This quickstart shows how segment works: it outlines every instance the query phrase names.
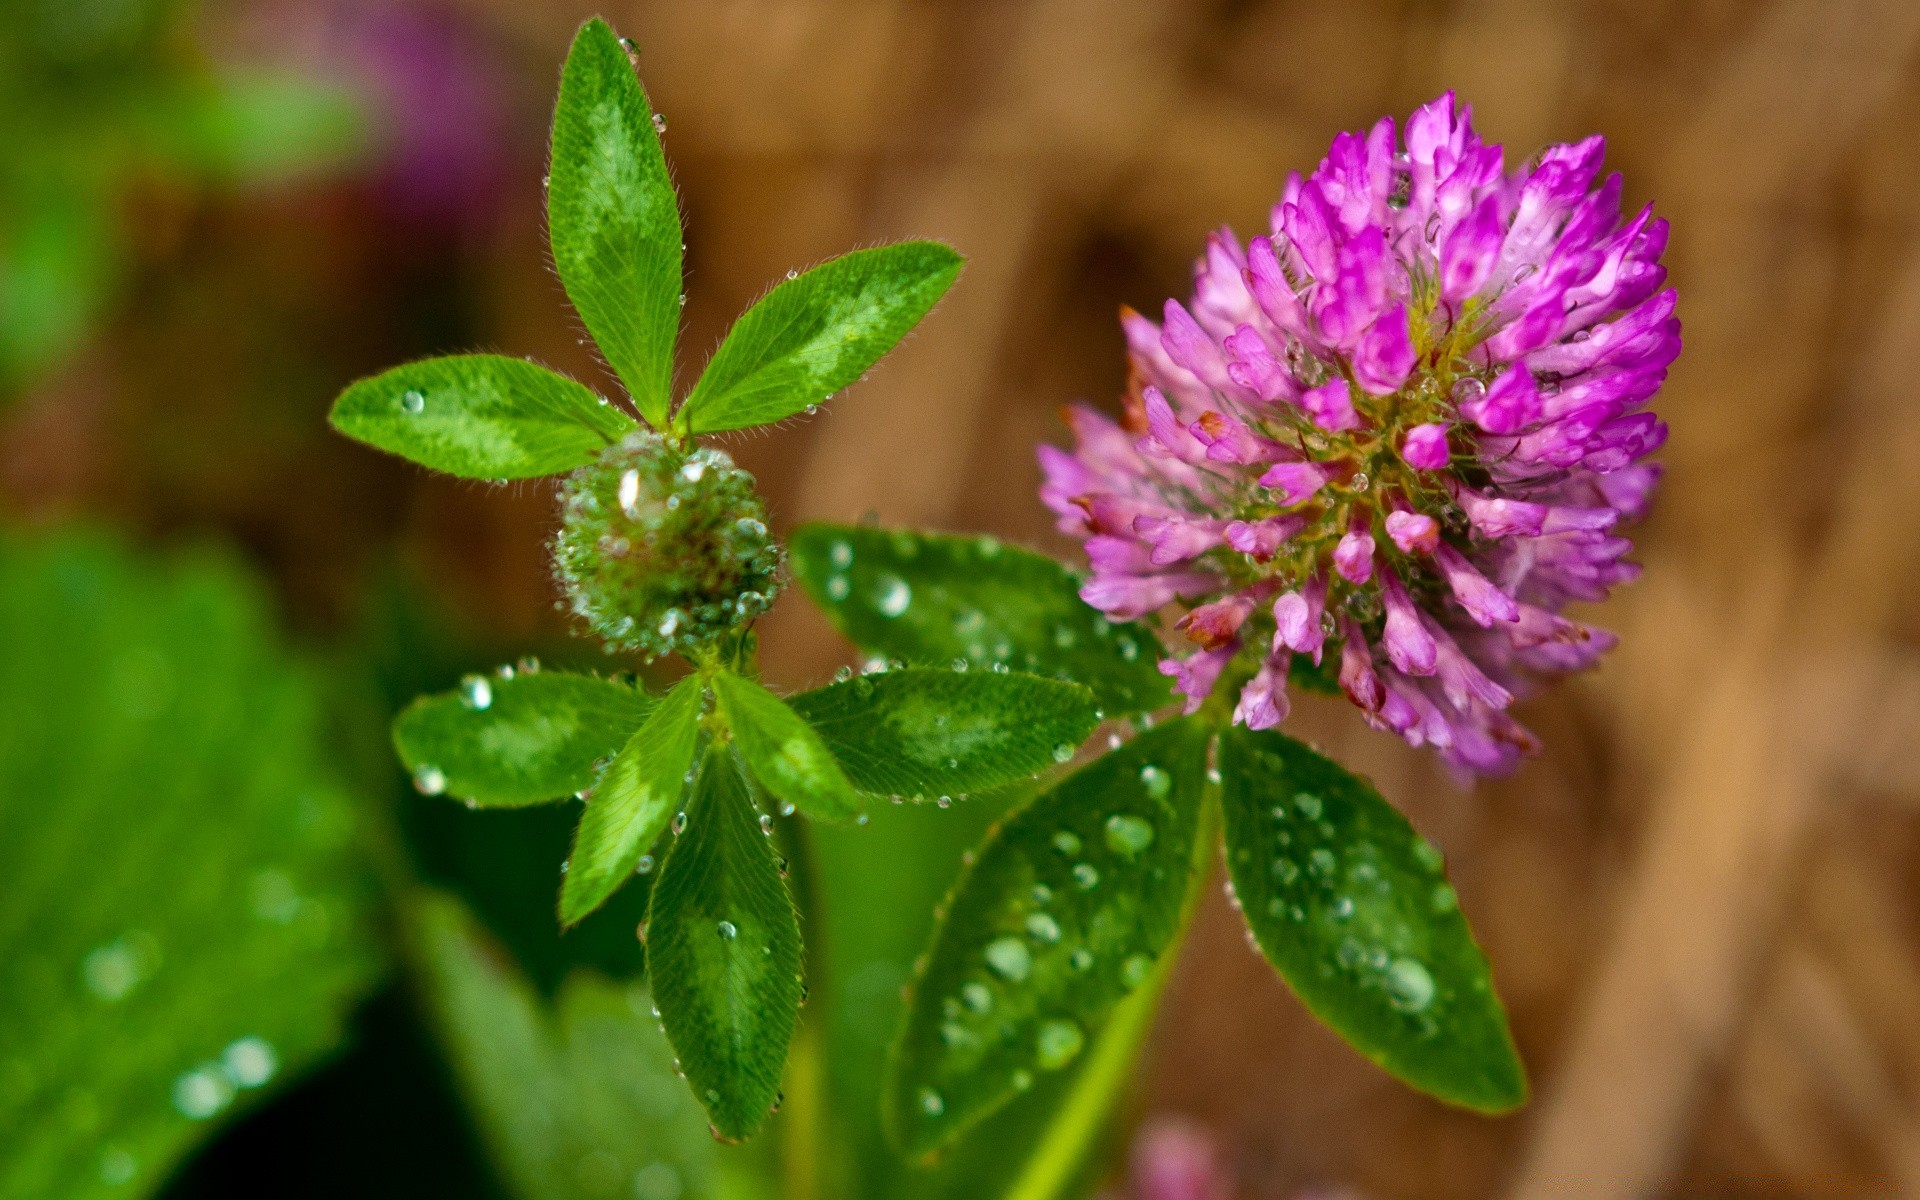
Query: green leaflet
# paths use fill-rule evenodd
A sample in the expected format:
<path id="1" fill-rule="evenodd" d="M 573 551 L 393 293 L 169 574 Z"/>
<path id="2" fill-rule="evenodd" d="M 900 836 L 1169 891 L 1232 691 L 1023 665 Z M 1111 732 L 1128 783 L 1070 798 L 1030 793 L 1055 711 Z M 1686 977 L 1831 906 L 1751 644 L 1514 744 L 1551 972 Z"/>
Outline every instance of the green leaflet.
<path id="1" fill-rule="evenodd" d="M 781 283 L 749 309 L 731 329 L 684 404 L 681 418 L 693 434 L 720 432 L 780 421 L 824 400 L 850 384 L 898 343 L 926 314 L 957 278 L 964 260 L 949 247 L 935 242 L 908 242 L 849 253 Z"/>
<path id="2" fill-rule="evenodd" d="M 635 870 L 679 806 L 694 757 L 705 688 L 698 676 L 688 676 L 670 690 L 605 770 L 589 798 L 577 830 L 561 891 L 558 913 L 563 926 L 572 926 L 601 905 Z"/>
<path id="3" fill-rule="evenodd" d="M 70 534 L 0 542 L 0 848 L 0 1196 L 77 1198 L 148 1195 L 192 1147 L 279 1082 L 298 1074 L 340 1044 L 345 1016 L 379 971 L 369 881 L 356 849 L 356 807 L 335 777 L 318 681 L 278 647 L 261 589 L 226 560 L 199 553 L 160 565 L 140 562 L 107 540 Z"/>
<path id="4" fill-rule="evenodd" d="M 656 429 L 664 428 L 670 403 L 674 352 L 681 312 L 682 236 L 677 202 L 647 96 L 619 39 L 605 22 L 596 18 L 581 26 L 565 64 L 553 122 L 548 208 L 552 253 L 565 290 L 602 354 L 623 380 L 640 412 Z"/>
<path id="5" fill-rule="evenodd" d="M 840 630 L 865 652 L 933 666 L 962 660 L 977 668 L 996 665 L 1076 681 L 1089 687 L 1108 716 L 1154 711 L 1171 701 L 1170 681 L 1158 672 L 1159 640 L 1140 623 L 1114 624 L 1079 599 L 1077 578 L 1053 559 L 985 537 L 965 537 L 812 523 L 796 529 L 788 546 L 793 575 Z"/>
<path id="6" fill-rule="evenodd" d="M 713 679 L 716 697 L 743 758 L 760 784 L 774 796 L 816 820 L 833 821 L 853 819 L 861 810 L 862 801 L 836 759 L 817 733 L 795 711 L 756 682 L 724 672 Z"/>
<path id="7" fill-rule="evenodd" d="M 889 1066 L 883 1113 L 896 1144 L 911 1156 L 932 1153 L 1047 1074 L 1070 1066 L 1095 1038 L 1118 1000 L 1150 979 L 1157 960 L 1177 931 L 1190 876 L 1198 867 L 1196 833 L 1201 814 L 1209 728 L 1197 719 L 1182 719 L 1154 730 L 1072 774 L 994 832 L 957 886 L 914 989 Z"/>
<path id="8" fill-rule="evenodd" d="M 775 1101 L 800 1002 L 802 949 L 796 913 L 749 795 L 741 763 L 724 745 L 715 744 L 702 762 L 685 830 L 677 837 L 654 889 L 646 933 L 650 974 L 663 1025 L 695 1095 L 702 1100 L 718 1136 L 737 1141 L 757 1131 Z"/>
<path id="9" fill-rule="evenodd" d="M 1236 727 L 1223 734 L 1219 754 L 1229 869 L 1247 920 L 1263 953 L 1313 1012 L 1365 1055 L 1407 1083 L 1446 1100 L 1484 1111 L 1504 1111 L 1525 1102 L 1527 1084 L 1487 967 L 1443 874 L 1441 856 L 1365 781 L 1288 736 Z"/>
<path id="10" fill-rule="evenodd" d="M 494 1160 L 520 1200 L 594 1200 L 613 1195 L 701 1200 L 721 1193 L 719 1174 L 734 1156 L 712 1141 L 704 1114 L 672 1071 L 672 1053 L 651 1015 L 646 992 L 639 984 L 617 985 L 585 971 L 569 976 L 549 1012 L 532 987 L 456 898 L 427 891 L 413 905 L 414 946 L 429 1015 L 455 1069 L 458 1083 Z"/>
<path id="11" fill-rule="evenodd" d="M 329 420 L 342 434 L 433 469 L 472 479 L 521 479 L 561 473 L 590 462 L 606 447 L 636 427 L 633 421 L 583 386 L 532 363 L 499 355 L 463 355 L 429 359 L 401 366 L 352 384 L 336 401 Z"/>
<path id="12" fill-rule="evenodd" d="M 876 795 L 900 795 L 923 799 L 983 791 L 1026 777 L 1067 759 L 1098 723 L 1090 691 L 1078 685 L 1029 675 L 928 669 L 906 669 L 861 676 L 792 698 L 790 705 L 819 734 L 857 788 Z"/>
<path id="13" fill-rule="evenodd" d="M 394 746 L 423 792 L 441 793 L 488 807 L 517 807 L 569 797 L 593 786 L 597 764 L 620 750 L 654 705 L 652 700 L 633 686 L 594 676 L 545 671 L 507 678 L 470 676 L 459 691 L 418 698 L 394 721 Z"/>

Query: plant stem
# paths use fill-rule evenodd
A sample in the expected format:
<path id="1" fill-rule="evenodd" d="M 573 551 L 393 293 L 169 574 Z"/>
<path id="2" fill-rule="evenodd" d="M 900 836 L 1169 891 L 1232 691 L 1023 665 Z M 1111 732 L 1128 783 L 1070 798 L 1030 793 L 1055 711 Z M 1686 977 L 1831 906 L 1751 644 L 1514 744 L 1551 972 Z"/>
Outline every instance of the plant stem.
<path id="1" fill-rule="evenodd" d="M 786 1200 L 816 1200 L 820 1194 L 826 1129 L 826 1041 L 827 1033 L 826 956 L 823 941 L 824 922 L 820 918 L 817 868 L 809 828 L 798 815 L 775 818 L 779 844 L 788 861 L 788 881 L 799 915 L 804 953 L 803 966 L 808 992 L 790 1048 L 784 1079 L 781 1131 L 783 1193 Z"/>

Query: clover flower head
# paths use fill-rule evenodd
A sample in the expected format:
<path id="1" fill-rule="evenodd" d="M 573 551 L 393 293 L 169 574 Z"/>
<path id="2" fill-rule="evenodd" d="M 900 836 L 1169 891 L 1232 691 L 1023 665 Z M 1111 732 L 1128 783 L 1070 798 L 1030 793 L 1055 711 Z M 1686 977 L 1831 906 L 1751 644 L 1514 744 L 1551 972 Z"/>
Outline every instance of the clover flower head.
<path id="1" fill-rule="evenodd" d="M 1538 743 L 1506 710 L 1541 679 L 1585 668 L 1614 643 L 1613 635 L 1560 615 L 1569 602 L 1598 600 L 1638 575 L 1618 526 L 1643 515 L 1660 468 L 1643 460 L 1665 441 L 1666 425 L 1645 409 L 1681 348 L 1674 290 L 1664 287 L 1667 226 L 1647 209 L 1623 219 L 1619 175 L 1601 176 L 1602 138 L 1551 146 L 1511 173 L 1449 92 L 1413 113 L 1400 139 L 1390 117 L 1363 134 L 1342 133 L 1311 177 L 1289 176 L 1268 233 L 1243 246 L 1228 229 L 1210 237 L 1188 305 L 1168 300 L 1161 325 L 1123 310 L 1132 377 L 1119 424 L 1083 406 L 1068 410 L 1077 450 L 1040 449 L 1044 498 L 1065 531 L 1083 539 L 1092 569 L 1081 596 L 1117 620 L 1140 617 L 1177 602 L 1191 653 L 1160 664 L 1195 710 L 1220 686 L 1238 686 L 1235 720 L 1263 729 L 1286 718 L 1288 673 L 1307 664 L 1332 676 L 1372 725 L 1437 749 L 1456 770 L 1487 775 L 1508 771 Z"/>

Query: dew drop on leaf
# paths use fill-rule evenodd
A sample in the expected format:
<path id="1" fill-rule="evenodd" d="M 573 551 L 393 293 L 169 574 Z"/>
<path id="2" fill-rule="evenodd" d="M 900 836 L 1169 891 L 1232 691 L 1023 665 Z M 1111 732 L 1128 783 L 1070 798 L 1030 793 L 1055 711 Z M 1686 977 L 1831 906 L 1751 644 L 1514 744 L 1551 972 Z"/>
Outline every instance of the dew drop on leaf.
<path id="1" fill-rule="evenodd" d="M 1082 890 L 1090 890 L 1098 885 L 1100 877 L 1098 871 L 1091 864 L 1083 862 L 1075 865 L 1072 869 L 1071 874 L 1077 886 Z"/>
<path id="2" fill-rule="evenodd" d="M 400 407 L 408 414 L 418 414 L 424 411 L 425 397 L 423 393 L 417 390 L 410 389 L 403 392 L 400 398 Z"/>
<path id="3" fill-rule="evenodd" d="M 1385 981 L 1390 1001 L 1396 1009 L 1407 1012 L 1418 1012 L 1427 1008 L 1433 1001 L 1435 994 L 1435 983 L 1429 971 L 1419 962 L 1410 958 L 1397 958 L 1386 968 Z"/>
<path id="4" fill-rule="evenodd" d="M 1041 943 L 1050 944 L 1057 942 L 1061 935 L 1059 925 L 1051 915 L 1041 912 L 1034 912 L 1026 918 L 1025 927 L 1030 936 Z"/>
<path id="5" fill-rule="evenodd" d="M 1164 769 L 1156 765 L 1149 764 L 1140 768 L 1139 777 L 1144 788 L 1149 796 L 1156 801 L 1164 799 L 1169 793 L 1171 786 L 1171 777 Z"/>
<path id="6" fill-rule="evenodd" d="M 652 855 L 642 855 L 636 863 L 635 871 L 637 875 L 646 875 L 652 872 L 655 864 Z"/>
<path id="7" fill-rule="evenodd" d="M 1028 976 L 1031 966 L 1031 955 L 1025 944 L 1015 937 L 1001 937 L 988 944 L 984 953 L 988 965 L 997 973 L 1012 982 L 1021 982 Z"/>
<path id="8" fill-rule="evenodd" d="M 1060 830 L 1052 837 L 1052 844 L 1059 853 L 1069 856 L 1078 854 L 1082 847 L 1081 839 L 1075 834 L 1068 830 Z"/>
<path id="9" fill-rule="evenodd" d="M 1045 1070 L 1056 1070 L 1065 1066 L 1078 1056 L 1085 1043 L 1084 1033 L 1076 1022 L 1064 1019 L 1052 1019 L 1041 1024 L 1036 1040 L 1036 1062 Z"/>
<path id="10" fill-rule="evenodd" d="M 992 994 L 989 988 L 978 982 L 972 982 L 963 986 L 961 993 L 962 999 L 968 1008 L 977 1013 L 986 1013 L 992 1008 Z"/>
<path id="11" fill-rule="evenodd" d="M 931 1088 L 922 1088 L 919 1093 L 919 1105 L 922 1112 L 931 1117 L 939 1117 L 945 1112 L 945 1102 L 941 1095 Z"/>
<path id="12" fill-rule="evenodd" d="M 1068 957 L 1069 964 L 1075 971 L 1084 972 L 1093 966 L 1096 957 L 1084 947 L 1080 947 L 1073 950 Z"/>
<path id="13" fill-rule="evenodd" d="M 851 587 L 849 580 L 845 576 L 837 575 L 828 579 L 824 589 L 829 599 L 837 602 L 845 600 L 850 593 Z"/>
<path id="14" fill-rule="evenodd" d="M 910 586 L 901 577 L 888 575 L 883 578 L 880 592 L 875 601 L 876 607 L 880 614 L 889 618 L 897 618 L 906 612 L 911 605 L 912 595 Z"/>
<path id="15" fill-rule="evenodd" d="M 1151 823 L 1141 817 L 1130 814 L 1114 814 L 1107 819 L 1104 826 L 1104 839 L 1109 849 L 1123 857 L 1132 858 L 1148 849 L 1154 841 L 1155 832 Z"/>
<path id="16" fill-rule="evenodd" d="M 446 791 L 447 780 L 443 770 L 430 764 L 422 764 L 413 771 L 413 784 L 419 793 L 430 796 L 440 795 Z"/>
<path id="17" fill-rule="evenodd" d="M 491 683 L 482 675 L 467 675 L 462 682 L 460 692 L 461 701 L 465 707 L 475 711 L 485 710 L 490 707 L 493 697 Z"/>
<path id="18" fill-rule="evenodd" d="M 1121 970 L 1122 982 L 1129 988 L 1136 988 L 1146 981 L 1151 973 L 1153 965 L 1151 958 L 1143 954 L 1134 954 L 1124 960 Z"/>
<path id="19" fill-rule="evenodd" d="M 737 927 L 731 922 L 723 919 L 717 922 L 716 929 L 719 936 L 722 940 L 733 941 L 737 936 Z"/>
<path id="20" fill-rule="evenodd" d="M 1295 794 L 1294 801 L 1295 806 L 1304 818 L 1308 820 L 1317 820 L 1323 813 L 1323 803 L 1320 797 L 1311 793 L 1302 791 Z"/>
<path id="21" fill-rule="evenodd" d="M 1317 847 L 1309 854 L 1309 868 L 1316 875 L 1324 877 L 1332 874 L 1337 866 L 1337 861 L 1332 851 L 1324 847 Z"/>
<path id="22" fill-rule="evenodd" d="M 1066 763 L 1072 758 L 1075 752 L 1075 747 L 1068 743 L 1060 743 L 1054 747 L 1052 754 L 1055 763 Z"/>
<path id="23" fill-rule="evenodd" d="M 854 553 L 850 543 L 843 541 L 834 541 L 829 548 L 829 562 L 836 571 L 844 571 L 850 567 L 854 560 Z"/>

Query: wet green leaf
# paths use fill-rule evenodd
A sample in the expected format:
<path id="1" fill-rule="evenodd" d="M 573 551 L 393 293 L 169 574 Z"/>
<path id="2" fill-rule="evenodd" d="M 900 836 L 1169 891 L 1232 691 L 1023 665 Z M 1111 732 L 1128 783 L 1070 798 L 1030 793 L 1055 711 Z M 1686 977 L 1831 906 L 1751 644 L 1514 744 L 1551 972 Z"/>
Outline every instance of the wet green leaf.
<path id="1" fill-rule="evenodd" d="M 682 418 L 694 434 L 721 432 L 780 421 L 821 402 L 853 382 L 899 342 L 926 314 L 958 277 L 963 261 L 950 247 L 934 242 L 908 242 L 848 253 L 777 285 L 741 317 L 729 333 L 684 404 Z"/>
<path id="2" fill-rule="evenodd" d="M 344 1017 L 378 972 L 369 879 L 356 848 L 356 808 L 336 778 L 317 679 L 280 649 L 261 589 L 226 559 L 203 554 L 151 565 L 102 539 L 70 534 L 26 540 L 0 538 L 0 852 L 0 1196 L 81 1198 L 148 1195 L 198 1141 L 340 1044 Z"/>
<path id="3" fill-rule="evenodd" d="M 714 679 L 715 693 L 741 754 L 757 780 L 768 792 L 812 818 L 828 821 L 848 820 L 858 815 L 863 803 L 840 765 L 817 732 L 791 708 L 759 684 L 736 675 L 723 673 Z"/>
<path id="4" fill-rule="evenodd" d="M 568 295 L 603 356 L 623 380 L 638 409 L 655 428 L 663 428 L 670 403 L 675 343 L 680 322 L 682 283 L 682 235 L 677 203 L 651 107 L 626 50 L 607 23 L 597 18 L 581 26 L 566 62 L 553 122 L 548 212 L 554 262 Z"/>
<path id="5" fill-rule="evenodd" d="M 941 1147 L 1047 1074 L 1070 1067 L 1096 1037 L 1118 1000 L 1151 978 L 1156 962 L 1178 930 L 1189 879 L 1205 851 L 1197 845 L 1209 728 L 1197 719 L 1182 719 L 1147 733 L 1071 775 L 994 831 L 952 895 L 924 967 L 914 982 L 906 1018 L 889 1063 L 883 1113 L 896 1144 L 909 1155 L 925 1155 Z"/>
<path id="6" fill-rule="evenodd" d="M 698 676 L 688 676 L 670 690 L 611 762 L 592 791 L 577 830 L 560 896 L 559 913 L 563 926 L 573 925 L 597 908 L 633 874 L 681 804 L 695 752 L 705 688 Z"/>
<path id="7" fill-rule="evenodd" d="M 594 676 L 545 671 L 508 677 L 473 675 L 456 691 L 417 699 L 394 721 L 394 745 L 421 790 L 491 807 L 519 807 L 573 796 L 594 784 L 597 764 L 615 754 L 645 719 L 654 702 L 634 686 Z"/>
<path id="8" fill-rule="evenodd" d="M 522 1200 L 598 1200 L 610 1196 L 696 1200 L 724 1193 L 721 1176 L 748 1164 L 712 1140 L 704 1113 L 672 1071 L 672 1052 L 656 1024 L 644 986 L 613 984 L 592 973 L 577 972 L 567 979 L 549 1011 L 531 985 L 459 901 L 442 893 L 424 893 L 413 906 L 414 941 L 430 1018 L 453 1063 L 461 1090 L 498 1168 Z"/>
<path id="9" fill-rule="evenodd" d="M 1315 1015 L 1376 1063 L 1409 1084 L 1449 1101 L 1484 1111 L 1505 1111 L 1526 1100 L 1526 1081 L 1484 956 L 1475 943 L 1442 868 L 1441 857 L 1369 783 L 1286 735 L 1234 728 L 1222 735 L 1220 754 L 1228 863 L 1237 894 L 1261 950 Z"/>
<path id="10" fill-rule="evenodd" d="M 857 788 L 876 795 L 901 795 L 921 799 L 970 793 L 1004 785 L 1067 760 L 1098 723 L 1091 693 L 1080 685 L 1021 674 L 930 669 L 904 669 L 853 678 L 791 699 L 790 704 L 819 734 Z"/>
<path id="11" fill-rule="evenodd" d="M 1170 680 L 1158 672 L 1159 640 L 1140 623 L 1114 624 L 1079 599 L 1077 577 L 1050 558 L 985 537 L 966 537 L 811 523 L 796 530 L 789 545 L 793 575 L 845 636 L 868 653 L 922 665 L 944 665 L 960 660 L 978 669 L 998 664 L 1033 674 L 1069 679 L 1089 686 L 1108 717 L 1150 711 L 1170 703 Z"/>
<path id="12" fill-rule="evenodd" d="M 593 460 L 606 447 L 636 427 L 633 421 L 583 386 L 530 362 L 496 355 L 464 355 L 422 360 L 353 383 L 336 401 L 329 420 L 342 434 L 427 467 L 467 478 L 497 480 L 529 478 L 565 472 Z"/>
<path id="13" fill-rule="evenodd" d="M 702 761 L 685 831 L 677 837 L 654 890 L 647 929 L 649 972 L 664 1027 L 690 1085 L 720 1136 L 737 1141 L 757 1131 L 775 1101 L 800 1004 L 802 947 L 796 913 L 750 797 L 742 764 L 725 746 L 715 745 Z"/>

